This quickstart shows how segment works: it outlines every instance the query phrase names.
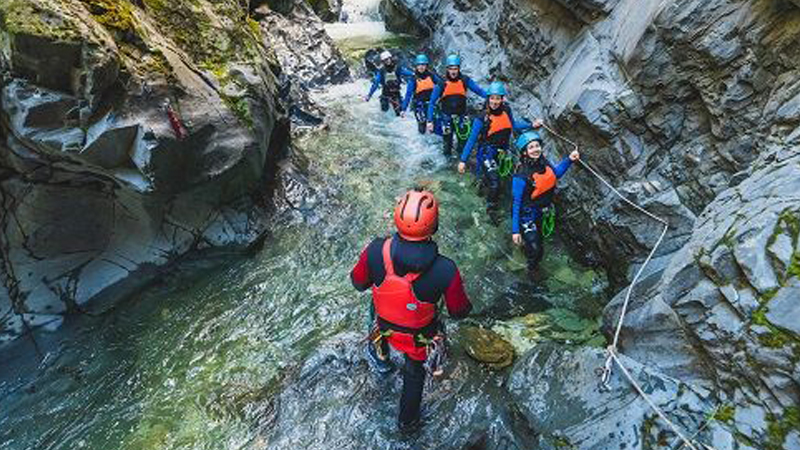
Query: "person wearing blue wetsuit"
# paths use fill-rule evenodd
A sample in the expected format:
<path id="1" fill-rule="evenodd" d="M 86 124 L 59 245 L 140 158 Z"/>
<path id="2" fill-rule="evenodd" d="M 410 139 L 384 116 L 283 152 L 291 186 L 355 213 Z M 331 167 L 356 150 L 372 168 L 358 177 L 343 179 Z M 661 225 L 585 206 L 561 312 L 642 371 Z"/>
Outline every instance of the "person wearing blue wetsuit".
<path id="1" fill-rule="evenodd" d="M 406 68 L 398 66 L 391 52 L 385 51 L 380 54 L 382 65 L 381 69 L 376 72 L 369 93 L 363 98 L 367 103 L 380 86 L 381 90 L 380 102 L 382 111 L 387 111 L 391 105 L 396 115 L 400 116 L 401 111 L 401 85 L 403 79 L 413 76 L 413 72 Z"/>
<path id="2" fill-rule="evenodd" d="M 517 147 L 521 150 L 520 163 L 513 178 L 512 187 L 513 202 L 512 211 L 512 242 L 517 245 L 524 245 L 524 252 L 527 258 L 528 272 L 532 277 L 544 254 L 542 228 L 542 219 L 547 209 L 551 207 L 558 181 L 566 172 L 574 161 L 580 158 L 580 153 L 576 150 L 553 166 L 543 154 L 543 140 L 538 132 L 532 130 L 524 133 L 517 139 Z"/>
<path id="3" fill-rule="evenodd" d="M 419 54 L 415 59 L 415 67 L 414 76 L 408 80 L 406 93 L 401 108 L 401 116 L 403 116 L 413 98 L 415 116 L 417 121 L 419 134 L 424 134 L 426 130 L 427 112 L 429 102 L 435 87 L 443 82 L 442 78 L 437 74 L 429 70 L 429 58 L 423 54 Z"/>
<path id="4" fill-rule="evenodd" d="M 532 128 L 530 122 L 515 120 L 510 107 L 505 103 L 506 89 L 502 82 L 493 82 L 487 92 L 488 98 L 483 114 L 474 119 L 470 136 L 460 156 L 458 171 L 463 174 L 473 149 L 477 148 L 475 172 L 480 181 L 482 191 L 486 194 L 487 211 L 494 222 L 499 221 L 496 215 L 500 194 L 500 178 L 498 157 L 500 152 L 508 152 L 513 131 L 520 132 L 525 129 Z"/>
<path id="5" fill-rule="evenodd" d="M 485 99 L 486 95 L 482 88 L 460 71 L 461 61 L 459 55 L 449 55 L 446 60 L 447 72 L 442 84 L 437 84 L 431 96 L 427 111 L 428 131 L 432 133 L 434 129 L 435 109 L 438 104 L 439 110 L 437 119 L 441 122 L 445 156 L 452 156 L 453 137 L 456 127 L 463 129 L 468 126 L 467 109 L 467 94 L 468 90 Z M 457 138 L 456 147 L 456 154 L 460 154 L 462 142 Z"/>

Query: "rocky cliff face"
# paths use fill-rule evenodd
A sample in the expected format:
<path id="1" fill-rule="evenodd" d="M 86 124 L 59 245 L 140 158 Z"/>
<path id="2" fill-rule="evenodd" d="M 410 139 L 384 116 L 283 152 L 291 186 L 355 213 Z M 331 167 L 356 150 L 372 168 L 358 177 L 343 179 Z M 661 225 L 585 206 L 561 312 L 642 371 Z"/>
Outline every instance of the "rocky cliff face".
<path id="1" fill-rule="evenodd" d="M 718 405 L 716 418 L 702 428 L 701 438 L 719 448 L 798 448 L 800 395 L 798 281 L 800 202 L 797 196 L 800 127 L 800 7 L 791 1 L 679 0 L 532 0 L 481 1 L 385 0 L 395 6 L 383 10 L 403 15 L 387 23 L 413 22 L 427 31 L 439 53 L 460 52 L 466 59 L 464 71 L 484 82 L 497 78 L 508 82 L 515 109 L 541 117 L 582 146 L 583 156 L 628 197 L 670 221 L 670 231 L 629 314 L 621 345 L 624 354 L 658 372 L 657 379 L 683 381 L 690 387 L 661 402 L 691 434 L 706 423 L 700 412 Z M 578 254 L 606 266 L 621 285 L 644 258 L 660 232 L 658 225 L 621 203 L 585 171 L 575 170 L 564 181 L 561 196 L 560 230 L 568 235 Z M 653 420 L 648 408 L 632 415 L 627 401 L 616 406 L 590 387 L 571 396 L 572 404 L 587 414 L 559 417 L 556 427 L 543 413 L 559 406 L 557 396 L 532 406 L 526 416 L 544 432 L 562 430 L 564 439 L 579 448 L 659 448 Z M 580 378 L 589 355 L 555 350 L 555 356 L 530 356 L 517 369 L 537 374 L 563 374 L 585 387 L 591 377 Z M 618 427 L 636 430 L 603 440 L 585 429 L 587 423 L 603 429 Z M 609 330 L 616 321 L 622 294 L 607 307 L 605 325 Z M 563 154 L 569 149 L 549 135 L 546 151 Z M 624 413 L 613 426 L 601 421 L 600 411 Z M 520 383 L 520 396 L 545 392 Z M 699 392 L 698 398 L 686 399 L 685 392 Z M 656 379 L 637 368 L 641 379 Z"/>
<path id="2" fill-rule="evenodd" d="M 157 268 L 195 251 L 216 248 L 245 248 L 264 234 L 279 162 L 286 156 L 290 136 L 288 111 L 294 106 L 267 24 L 258 22 L 272 13 L 254 14 L 235 1 L 205 1 L 11 0 L 0 3 L 0 66 L 2 70 L 0 162 L 0 340 L 12 339 L 27 329 L 45 325 L 57 326 L 66 315 L 104 304 L 103 300 L 114 300 L 150 279 Z M 324 55 L 340 70 L 344 65 L 337 53 Z M 320 20 L 311 14 L 299 20 L 316 24 Z M 320 81 L 333 74 L 320 68 Z"/>

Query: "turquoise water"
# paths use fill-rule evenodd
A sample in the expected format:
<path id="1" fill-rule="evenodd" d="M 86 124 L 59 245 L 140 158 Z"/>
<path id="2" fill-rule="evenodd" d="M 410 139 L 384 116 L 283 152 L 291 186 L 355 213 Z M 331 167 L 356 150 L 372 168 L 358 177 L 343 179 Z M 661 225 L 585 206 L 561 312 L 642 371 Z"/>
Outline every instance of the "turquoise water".
<path id="1" fill-rule="evenodd" d="M 230 258 L 211 268 L 180 270 L 102 316 L 78 318 L 57 336 L 61 341 L 41 362 L 18 360 L 0 370 L 0 450 L 111 449 L 239 449 L 272 448 L 260 426 L 271 405 L 268 400 L 290 380 L 291 369 L 311 355 L 327 338 L 343 331 L 364 332 L 369 295 L 353 291 L 348 273 L 362 248 L 374 237 L 392 231 L 391 212 L 395 199 L 408 188 L 421 183 L 434 191 L 441 202 L 440 251 L 459 263 L 480 320 L 524 314 L 551 305 L 592 317 L 606 301 L 604 277 L 569 261 L 557 241 L 550 242 L 543 268 L 545 281 L 536 287 L 525 281 L 524 256 L 511 245 L 508 222 L 493 227 L 484 213 L 484 200 L 476 195 L 471 176 L 457 175 L 452 163 L 441 157 L 437 139 L 418 135 L 412 118 L 400 120 L 379 111 L 377 100 L 368 104 L 357 98 L 368 89 L 364 80 L 315 94 L 328 111 L 330 130 L 305 134 L 296 141 L 297 148 L 309 160 L 309 178 L 314 192 L 302 218 L 279 218 L 262 250 L 250 257 Z M 504 375 L 479 372 L 469 376 L 498 377 Z M 452 356 L 466 365 L 463 352 Z M 457 402 L 470 402 L 469 396 L 453 398 Z"/>

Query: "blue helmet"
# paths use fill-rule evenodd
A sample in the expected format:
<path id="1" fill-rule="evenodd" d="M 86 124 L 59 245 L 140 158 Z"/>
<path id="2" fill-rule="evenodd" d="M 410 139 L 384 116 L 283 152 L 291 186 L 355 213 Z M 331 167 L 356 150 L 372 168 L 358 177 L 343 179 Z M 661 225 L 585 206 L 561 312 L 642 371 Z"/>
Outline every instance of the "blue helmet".
<path id="1" fill-rule="evenodd" d="M 428 65 L 430 62 L 428 57 L 424 54 L 420 54 L 416 56 L 415 61 L 414 60 L 415 65 Z"/>
<path id="2" fill-rule="evenodd" d="M 450 54 L 446 59 L 446 67 L 450 67 L 454 66 L 459 67 L 461 66 L 461 59 L 458 55 L 454 54 Z"/>
<path id="3" fill-rule="evenodd" d="M 542 144 L 542 136 L 536 131 L 530 130 L 525 132 L 517 138 L 516 143 L 517 148 L 521 151 L 525 151 L 528 145 L 533 141 L 538 141 Z"/>
<path id="4" fill-rule="evenodd" d="M 503 83 L 498 81 L 494 81 L 496 82 L 492 82 L 486 94 L 490 96 L 493 95 L 506 96 L 507 92 Z"/>

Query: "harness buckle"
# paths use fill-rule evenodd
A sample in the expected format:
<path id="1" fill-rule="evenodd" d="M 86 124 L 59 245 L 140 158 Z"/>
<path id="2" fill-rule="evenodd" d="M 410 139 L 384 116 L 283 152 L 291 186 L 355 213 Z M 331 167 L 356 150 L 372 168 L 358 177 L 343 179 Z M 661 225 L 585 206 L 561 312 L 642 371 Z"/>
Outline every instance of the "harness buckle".
<path id="1" fill-rule="evenodd" d="M 528 222 L 523 222 L 521 225 L 523 230 L 523 234 L 525 234 L 531 232 L 536 232 L 537 230 L 537 226 L 535 222 L 536 221 L 526 221 Z"/>

